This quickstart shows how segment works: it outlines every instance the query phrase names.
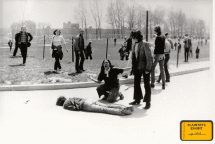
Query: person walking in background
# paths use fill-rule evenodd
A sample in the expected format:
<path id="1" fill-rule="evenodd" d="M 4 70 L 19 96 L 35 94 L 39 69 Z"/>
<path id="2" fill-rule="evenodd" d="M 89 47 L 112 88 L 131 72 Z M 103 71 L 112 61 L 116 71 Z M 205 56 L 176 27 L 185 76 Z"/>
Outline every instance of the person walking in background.
<path id="1" fill-rule="evenodd" d="M 168 68 L 168 62 L 170 58 L 171 46 L 170 42 L 168 40 L 168 33 L 166 33 L 165 36 L 166 37 L 165 42 L 165 47 L 164 51 L 165 57 L 164 66 L 164 70 L 166 78 L 166 82 L 170 82 L 170 76 Z M 156 82 L 160 83 L 161 77 L 161 72 L 158 79 Z"/>
<path id="2" fill-rule="evenodd" d="M 184 53 L 185 61 L 183 62 L 188 62 L 188 58 L 190 50 L 191 46 L 192 48 L 192 43 L 190 37 L 189 39 L 188 34 L 185 34 L 185 37 L 183 43 L 184 41 Z"/>
<path id="3" fill-rule="evenodd" d="M 122 60 L 123 62 L 125 55 L 125 49 L 123 45 L 122 45 L 118 52 L 120 53 L 120 60 Z"/>
<path id="4" fill-rule="evenodd" d="M 128 104 L 133 105 L 140 104 L 141 99 L 143 99 L 143 102 L 146 102 L 144 109 L 149 109 L 151 105 L 151 95 L 150 78 L 150 74 L 152 67 L 153 63 L 153 59 L 149 43 L 145 41 L 143 41 L 143 36 L 141 32 L 142 31 L 133 31 L 131 35 L 132 41 L 136 42 L 132 49 L 132 67 L 134 75 L 134 92 L 133 97 L 134 101 Z M 141 88 L 141 77 L 143 76 L 145 92 L 144 97 L 143 96 Z"/>
<path id="5" fill-rule="evenodd" d="M 198 46 L 197 45 L 196 52 L 196 59 L 200 58 L 199 57 L 200 50 Z"/>
<path id="6" fill-rule="evenodd" d="M 177 42 L 178 49 L 179 54 L 181 51 L 181 46 L 180 39 L 178 39 L 178 44 Z"/>
<path id="7" fill-rule="evenodd" d="M 62 35 L 61 36 L 61 31 L 58 29 L 56 29 L 53 33 L 54 35 L 52 41 L 51 47 L 52 51 L 52 57 L 55 58 L 54 70 L 57 72 L 58 68 L 60 72 L 61 71 L 61 67 L 60 60 L 62 60 L 63 56 L 62 45 L 67 51 L 68 53 L 68 50 L 66 46 L 65 41 Z"/>
<path id="8" fill-rule="evenodd" d="M 12 46 L 13 44 L 11 40 L 9 40 L 8 45 L 10 48 L 10 52 L 12 48 Z"/>
<path id="9" fill-rule="evenodd" d="M 177 42 L 174 43 L 175 51 L 176 51 L 177 46 Z"/>
<path id="10" fill-rule="evenodd" d="M 92 50 L 91 43 L 93 42 L 90 41 L 87 46 L 86 49 L 85 56 L 86 54 L 86 58 L 87 60 L 89 56 L 91 61 L 92 59 Z"/>
<path id="11" fill-rule="evenodd" d="M 22 56 L 23 58 L 23 64 L 21 65 L 25 65 L 26 63 L 27 52 L 27 48 L 30 47 L 31 43 L 30 43 L 33 38 L 33 36 L 29 33 L 25 30 L 27 30 L 25 26 L 22 27 L 20 32 L 16 34 L 15 39 L 15 40 L 18 45 L 15 45 L 19 47 L 20 47 Z"/>
<path id="12" fill-rule="evenodd" d="M 162 89 L 165 89 L 165 83 L 164 66 L 164 61 L 165 57 L 164 53 L 165 41 L 165 36 L 161 34 L 161 30 L 160 26 L 156 26 L 154 29 L 155 33 L 157 33 L 157 36 L 155 40 L 154 58 L 154 61 L 151 74 L 151 87 L 153 88 L 156 86 L 154 85 L 155 79 L 155 69 L 158 62 L 159 64 L 160 70 L 162 82 Z"/>
<path id="13" fill-rule="evenodd" d="M 76 58 L 75 69 L 76 69 L 76 73 L 81 73 L 86 70 L 83 69 L 84 59 L 85 61 L 84 48 L 85 45 L 84 44 L 84 40 L 83 33 L 84 35 L 84 30 L 80 30 L 80 34 L 75 37 L 75 41 L 74 45 Z"/>
<path id="14" fill-rule="evenodd" d="M 99 98 L 103 95 L 104 97 L 103 96 L 102 100 L 108 100 L 108 102 L 112 102 L 111 103 L 116 101 L 119 96 L 121 101 L 122 99 L 123 101 L 124 97 L 119 91 L 120 87 L 118 76 L 119 74 L 125 72 L 123 71 L 131 69 L 129 68 L 114 68 L 110 61 L 108 60 L 104 60 L 102 63 L 101 70 L 98 76 L 97 80 L 95 80 L 91 78 L 94 82 L 101 83 L 104 79 L 105 83 L 101 85 L 100 84 L 97 88 L 97 91 Z"/>
<path id="15" fill-rule="evenodd" d="M 116 42 L 117 40 L 115 36 L 114 41 L 114 46 L 116 46 Z"/>

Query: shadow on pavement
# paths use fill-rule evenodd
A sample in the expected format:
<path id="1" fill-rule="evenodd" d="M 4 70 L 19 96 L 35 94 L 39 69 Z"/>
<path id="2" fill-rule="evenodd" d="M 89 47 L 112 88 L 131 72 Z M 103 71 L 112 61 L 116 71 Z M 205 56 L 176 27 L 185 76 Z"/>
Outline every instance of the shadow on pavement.
<path id="1" fill-rule="evenodd" d="M 21 58 L 23 56 L 19 55 L 21 56 L 11 56 L 8 58 Z"/>
<path id="2" fill-rule="evenodd" d="M 58 72 L 54 71 L 48 71 L 44 72 L 45 75 L 56 74 L 60 74 Z"/>
<path id="3" fill-rule="evenodd" d="M 18 64 L 14 65 L 9 65 L 10 67 L 23 66 L 25 65 L 22 64 Z"/>
<path id="4" fill-rule="evenodd" d="M 75 76 L 80 74 L 82 73 L 78 73 L 75 72 L 71 73 L 67 74 L 70 76 Z"/>

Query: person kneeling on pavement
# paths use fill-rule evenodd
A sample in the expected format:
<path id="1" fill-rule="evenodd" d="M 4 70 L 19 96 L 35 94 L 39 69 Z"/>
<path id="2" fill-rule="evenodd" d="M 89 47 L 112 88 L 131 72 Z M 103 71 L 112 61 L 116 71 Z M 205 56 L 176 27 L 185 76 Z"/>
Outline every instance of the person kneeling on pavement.
<path id="1" fill-rule="evenodd" d="M 116 101 L 119 96 L 122 101 L 124 98 L 124 96 L 119 92 L 120 86 L 118 76 L 121 72 L 122 74 L 124 70 L 128 70 L 132 68 L 116 68 L 112 66 L 110 61 L 108 60 L 104 60 L 102 63 L 101 70 L 97 79 L 98 80 L 95 80 L 91 78 L 94 82 L 101 83 L 104 79 L 105 83 L 100 85 L 97 87 L 97 91 L 99 96 L 99 99 L 103 94 L 104 98 L 103 96 L 102 100 L 108 100 L 108 102 L 112 102 L 111 103 Z"/>
<path id="2" fill-rule="evenodd" d="M 101 103 L 100 102 L 89 99 L 78 98 L 76 97 L 70 98 L 68 99 L 63 96 L 60 96 L 57 100 L 56 105 L 61 106 L 63 106 L 64 109 L 75 111 L 81 111 L 81 110 L 89 112 L 108 113 L 106 114 L 121 115 L 119 116 L 130 115 L 134 111 L 134 107 L 132 106 L 126 106 L 119 104 L 114 104 L 108 105 Z"/>

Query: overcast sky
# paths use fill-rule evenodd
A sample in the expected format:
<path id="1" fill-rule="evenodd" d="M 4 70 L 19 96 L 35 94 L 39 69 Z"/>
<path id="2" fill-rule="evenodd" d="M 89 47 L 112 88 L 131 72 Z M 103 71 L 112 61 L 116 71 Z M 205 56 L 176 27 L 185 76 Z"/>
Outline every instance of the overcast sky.
<path id="1" fill-rule="evenodd" d="M 79 0 L 21 0 L 3 0 L 4 3 L 0 2 L 2 13 L 2 17 L 0 13 L 0 17 L 2 20 L 0 23 L 2 27 L 8 28 L 14 22 L 22 21 L 23 18 L 27 20 L 32 20 L 36 22 L 36 23 L 41 22 L 45 22 L 50 23 L 52 28 L 63 28 L 63 22 L 67 22 L 70 21 L 74 23 L 77 22 L 74 17 L 74 10 L 78 5 Z M 124 0 L 127 4 L 131 5 L 134 3 L 142 5 L 147 9 L 151 7 L 153 9 L 159 6 L 163 6 L 167 10 L 172 9 L 176 11 L 181 10 L 185 13 L 187 17 L 191 17 L 198 18 L 205 20 L 208 26 L 212 21 L 212 17 L 213 7 L 212 0 L 135 0 Z M 108 27 L 106 20 L 107 7 L 109 2 L 115 0 L 100 0 L 102 3 L 103 14 L 102 21 L 102 27 Z M 92 18 L 87 21 L 89 22 L 88 26 L 96 27 Z M 89 7 L 93 0 L 84 0 Z M 88 6 L 88 13 L 90 19 L 90 10 Z"/>

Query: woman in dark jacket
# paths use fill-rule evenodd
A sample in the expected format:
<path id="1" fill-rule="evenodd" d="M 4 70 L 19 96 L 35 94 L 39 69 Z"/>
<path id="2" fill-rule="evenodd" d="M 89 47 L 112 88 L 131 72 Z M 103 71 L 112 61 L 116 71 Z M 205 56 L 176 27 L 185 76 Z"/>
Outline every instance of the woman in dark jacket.
<path id="1" fill-rule="evenodd" d="M 108 100 L 108 102 L 115 102 L 118 97 L 120 97 L 121 100 L 124 99 L 123 95 L 120 93 L 119 92 L 120 86 L 118 76 L 121 72 L 122 74 L 124 70 L 127 70 L 131 68 L 116 68 L 112 66 L 110 61 L 108 60 L 104 60 L 102 63 L 101 70 L 100 72 L 97 80 L 91 79 L 94 81 L 98 83 L 100 83 L 104 80 L 105 83 L 97 87 L 97 91 L 99 96 L 99 99 L 103 94 L 104 96 L 102 100 Z"/>
<path id="2" fill-rule="evenodd" d="M 156 26 L 154 29 L 155 33 L 156 31 L 157 36 L 155 40 L 154 58 L 154 61 L 151 74 L 151 87 L 153 88 L 155 87 L 154 82 L 155 84 L 155 68 L 157 64 L 158 62 L 160 67 L 160 71 L 162 82 L 162 89 L 165 89 L 165 83 L 164 66 L 164 60 L 165 56 L 164 54 L 165 40 L 165 36 L 161 34 L 161 30 L 160 26 Z"/>

